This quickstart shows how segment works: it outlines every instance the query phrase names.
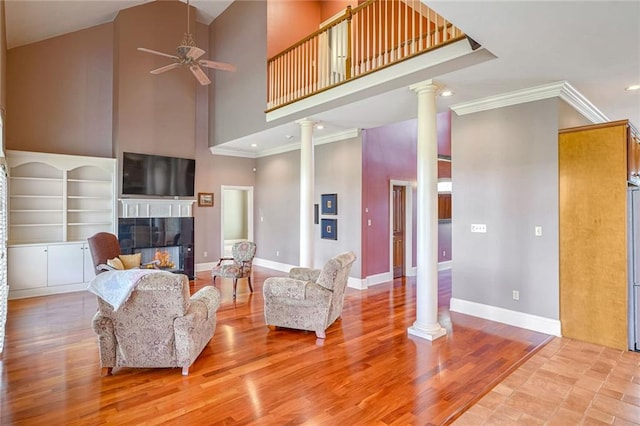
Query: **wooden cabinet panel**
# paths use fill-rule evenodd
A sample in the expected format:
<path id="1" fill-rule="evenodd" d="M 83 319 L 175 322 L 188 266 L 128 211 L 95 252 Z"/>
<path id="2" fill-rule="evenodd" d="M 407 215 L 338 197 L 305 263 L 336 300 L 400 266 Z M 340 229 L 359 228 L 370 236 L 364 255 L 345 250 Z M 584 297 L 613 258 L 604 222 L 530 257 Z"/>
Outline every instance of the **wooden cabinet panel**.
<path id="1" fill-rule="evenodd" d="M 621 349 L 627 349 L 627 285 L 627 121 L 560 131 L 559 139 L 560 255 L 560 316 L 563 336 Z"/>

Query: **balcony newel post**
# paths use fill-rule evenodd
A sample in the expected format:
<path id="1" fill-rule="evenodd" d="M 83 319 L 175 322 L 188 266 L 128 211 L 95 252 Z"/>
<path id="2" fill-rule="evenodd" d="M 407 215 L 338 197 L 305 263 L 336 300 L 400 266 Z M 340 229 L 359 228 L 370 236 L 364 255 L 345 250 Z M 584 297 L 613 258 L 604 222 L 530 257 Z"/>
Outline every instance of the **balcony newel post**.
<path id="1" fill-rule="evenodd" d="M 348 5 L 346 9 L 347 33 L 347 39 L 346 66 L 346 80 L 349 80 L 352 76 L 351 68 L 352 60 L 352 16 L 352 10 L 351 5 Z"/>

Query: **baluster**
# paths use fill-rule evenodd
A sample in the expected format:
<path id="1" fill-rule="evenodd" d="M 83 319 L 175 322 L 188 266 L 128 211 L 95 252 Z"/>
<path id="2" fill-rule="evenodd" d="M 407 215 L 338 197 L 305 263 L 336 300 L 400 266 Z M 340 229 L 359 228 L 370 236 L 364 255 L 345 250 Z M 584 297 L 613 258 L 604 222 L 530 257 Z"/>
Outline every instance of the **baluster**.
<path id="1" fill-rule="evenodd" d="M 351 47 L 352 39 L 352 10 L 350 4 L 347 6 L 346 31 L 347 32 L 346 39 L 347 37 L 346 46 L 347 51 L 346 54 L 346 78 L 347 80 L 351 78 L 353 74 L 351 67 L 352 67 L 352 51 Z"/>

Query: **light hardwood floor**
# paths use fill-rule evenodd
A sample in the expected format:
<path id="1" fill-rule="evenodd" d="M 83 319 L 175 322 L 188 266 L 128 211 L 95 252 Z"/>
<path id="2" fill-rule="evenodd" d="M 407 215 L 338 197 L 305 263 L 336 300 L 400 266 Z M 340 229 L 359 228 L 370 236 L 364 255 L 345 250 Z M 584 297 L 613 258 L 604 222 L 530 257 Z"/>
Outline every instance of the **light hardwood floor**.
<path id="1" fill-rule="evenodd" d="M 231 299 L 231 281 L 217 281 L 223 297 L 215 336 L 191 368 L 189 376 L 182 377 L 179 369 L 115 369 L 112 377 L 100 377 L 96 338 L 90 326 L 96 307 L 95 296 L 85 292 L 10 301 L 4 354 L 0 364 L 0 425 L 8 424 L 277 424 L 448 424 L 472 407 L 458 422 L 469 424 L 504 422 L 495 393 L 500 392 L 500 404 L 506 404 L 510 384 L 522 369 L 532 369 L 529 359 L 550 340 L 552 349 L 565 340 L 448 311 L 452 278 L 448 271 L 440 273 L 439 317 L 448 334 L 434 343 L 408 336 L 407 329 L 415 319 L 415 280 L 400 279 L 362 291 L 348 290 L 342 318 L 327 330 L 327 339 L 318 341 L 312 332 L 269 328 L 264 324 L 262 286 L 265 277 L 284 274 L 258 267 L 254 271 L 254 293 L 250 294 L 245 282 L 238 283 L 238 299 Z M 191 290 L 212 283 L 208 274 L 201 273 Z M 545 347 L 539 354 L 551 358 Z M 611 352 L 601 351 L 603 358 Z"/>

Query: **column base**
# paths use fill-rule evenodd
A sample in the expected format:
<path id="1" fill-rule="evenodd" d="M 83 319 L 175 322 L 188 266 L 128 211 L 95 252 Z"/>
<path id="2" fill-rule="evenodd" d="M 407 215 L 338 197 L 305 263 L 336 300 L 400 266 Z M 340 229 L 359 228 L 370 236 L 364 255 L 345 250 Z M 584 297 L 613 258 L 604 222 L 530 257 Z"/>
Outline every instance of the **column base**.
<path id="1" fill-rule="evenodd" d="M 437 339 L 447 334 L 446 330 L 437 323 L 433 324 L 434 325 L 421 326 L 414 323 L 408 330 L 409 335 L 410 335 L 425 339 L 432 341 Z"/>

